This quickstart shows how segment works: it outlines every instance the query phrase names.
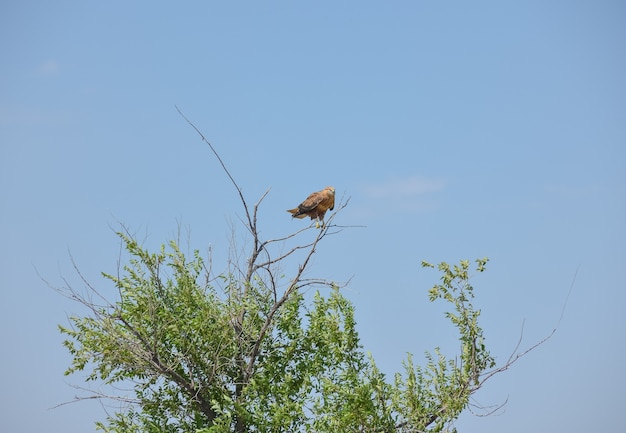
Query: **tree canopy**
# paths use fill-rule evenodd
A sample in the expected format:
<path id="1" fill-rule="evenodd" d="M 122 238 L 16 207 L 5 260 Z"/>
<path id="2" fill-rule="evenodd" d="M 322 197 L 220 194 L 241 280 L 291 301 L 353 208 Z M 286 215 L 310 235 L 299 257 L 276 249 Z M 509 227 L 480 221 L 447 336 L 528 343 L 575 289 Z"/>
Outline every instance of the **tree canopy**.
<path id="1" fill-rule="evenodd" d="M 398 432 L 445 431 L 469 403 L 469 396 L 481 387 L 487 373 L 495 367 L 478 322 L 480 311 L 473 306 L 474 290 L 469 280 L 472 267 L 468 260 L 452 266 L 444 262 L 436 266 L 441 273 L 440 281 L 427 292 L 430 301 L 442 301 L 450 305 L 446 316 L 458 332 L 460 344 L 458 357 L 447 359 L 437 350 L 426 354 L 426 366 L 415 365 L 411 355 L 404 362 L 404 370 L 389 380 L 377 367 L 373 358 L 364 351 L 357 332 L 352 304 L 332 282 L 302 279 L 303 264 L 281 292 L 282 284 L 272 270 L 276 262 L 269 257 L 252 264 L 250 273 L 213 276 L 197 250 L 187 258 L 174 240 L 156 252 L 147 251 L 127 232 L 118 233 L 131 258 L 119 275 L 103 274 L 118 290 L 119 300 L 105 303 L 91 285 L 87 296 L 72 291 L 74 298 L 90 308 L 91 314 L 70 318 L 70 326 L 59 326 L 73 359 L 67 374 L 88 370 L 88 381 L 101 381 L 107 385 L 132 386 L 132 393 L 106 395 L 129 403 L 98 426 L 104 431 L 191 432 Z M 305 256 L 306 262 L 332 227 L 332 223 L 318 231 Z M 304 292 L 313 284 L 327 289 L 316 288 L 310 304 L 305 302 Z M 475 261 L 475 270 L 483 272 L 487 258 Z M 436 267 L 424 261 L 425 268 Z"/>

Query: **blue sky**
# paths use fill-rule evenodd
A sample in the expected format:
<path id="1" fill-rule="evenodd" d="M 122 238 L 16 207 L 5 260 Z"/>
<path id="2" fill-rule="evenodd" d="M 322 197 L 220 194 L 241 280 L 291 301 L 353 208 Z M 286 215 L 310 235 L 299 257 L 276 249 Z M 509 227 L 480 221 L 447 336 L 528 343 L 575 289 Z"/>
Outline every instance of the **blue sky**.
<path id="1" fill-rule="evenodd" d="M 362 341 L 386 373 L 398 371 L 407 351 L 417 359 L 437 345 L 452 352 L 457 343 L 438 306 L 428 304 L 426 292 L 439 276 L 418 266 L 422 260 L 451 262 L 489 256 L 488 271 L 473 280 L 488 342 L 500 362 L 506 361 L 524 326 L 522 348 L 530 346 L 559 326 L 553 338 L 486 385 L 475 397 L 482 406 L 509 402 L 499 416 L 479 417 L 467 412 L 457 422 L 458 431 L 525 433 L 529 431 L 622 432 L 626 423 L 623 389 L 626 385 L 626 285 L 623 275 L 626 264 L 626 6 L 621 1 L 375 2 L 106 2 L 4 2 L 0 7 L 0 218 L 2 367 L 0 371 L 0 430 L 16 432 L 45 431 L 89 432 L 104 413 L 99 403 L 86 402 L 48 409 L 80 393 L 70 385 L 82 385 L 81 375 L 63 377 L 70 360 L 55 326 L 81 309 L 46 286 L 37 273 L 58 287 L 66 280 L 80 288 L 69 254 L 92 283 L 107 288 L 98 273 L 115 270 L 120 248 L 113 231 L 121 221 L 154 248 L 175 236 L 180 222 L 195 249 L 214 251 L 214 268 L 225 267 L 233 227 L 242 236 L 242 210 L 233 189 L 212 154 L 176 111 L 177 105 L 214 145 L 252 204 L 270 187 L 260 211 L 261 234 L 268 238 L 296 230 L 307 223 L 284 213 L 312 192 L 333 184 L 339 197 L 350 197 L 349 206 L 336 217 L 337 224 L 357 226 L 330 238 L 317 250 L 311 274 L 350 283 L 344 290 L 355 305 Z M 576 274 L 562 321 L 558 320 Z"/>

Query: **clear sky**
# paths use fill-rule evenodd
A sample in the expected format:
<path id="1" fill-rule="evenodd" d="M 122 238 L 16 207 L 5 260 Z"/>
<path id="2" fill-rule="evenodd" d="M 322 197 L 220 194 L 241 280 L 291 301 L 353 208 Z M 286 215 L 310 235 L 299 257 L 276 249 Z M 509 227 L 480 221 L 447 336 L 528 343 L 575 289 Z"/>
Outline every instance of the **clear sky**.
<path id="1" fill-rule="evenodd" d="M 358 226 L 327 239 L 316 254 L 311 274 L 339 281 L 351 280 L 344 293 L 354 302 L 362 341 L 386 373 L 398 371 L 407 351 L 420 360 L 425 349 L 455 349 L 455 338 L 439 307 L 428 304 L 427 291 L 439 275 L 419 266 L 421 260 L 452 262 L 489 256 L 488 271 L 473 279 L 488 344 L 501 363 L 506 360 L 524 328 L 522 350 L 558 328 L 553 338 L 486 385 L 476 397 L 478 405 L 508 404 L 497 416 L 479 417 L 467 412 L 456 422 L 460 432 L 623 432 L 625 428 L 626 348 L 626 54 L 626 4 L 621 1 L 544 1 L 236 2 L 4 1 L 0 6 L 0 153 L 1 307 L 0 430 L 8 432 L 59 431 L 74 433 L 94 432 L 93 421 L 104 417 L 104 409 L 94 401 L 49 409 L 80 393 L 82 375 L 62 376 L 70 360 L 55 326 L 80 308 L 51 290 L 36 273 L 58 287 L 66 280 L 80 288 L 69 253 L 92 284 L 107 288 L 98 272 L 115 270 L 120 248 L 113 231 L 121 221 L 153 248 L 175 236 L 179 222 L 189 232 L 192 247 L 214 251 L 214 268 L 225 267 L 232 227 L 243 237 L 242 210 L 233 189 L 212 154 L 176 111 L 177 105 L 213 143 L 252 204 L 270 187 L 260 212 L 261 233 L 269 238 L 301 228 L 307 221 L 291 219 L 285 210 L 298 204 L 308 193 L 333 184 L 339 197 L 350 197 L 349 206 L 335 218 L 338 224 Z M 575 281 L 562 320 L 558 322 L 575 274 Z"/>

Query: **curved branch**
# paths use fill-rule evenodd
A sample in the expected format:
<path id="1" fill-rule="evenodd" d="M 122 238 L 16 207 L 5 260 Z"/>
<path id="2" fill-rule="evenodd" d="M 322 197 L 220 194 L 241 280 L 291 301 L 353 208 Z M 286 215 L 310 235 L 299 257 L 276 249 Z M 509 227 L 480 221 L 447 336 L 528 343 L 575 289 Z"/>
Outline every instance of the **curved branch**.
<path id="1" fill-rule="evenodd" d="M 249 212 L 248 206 L 241 189 L 233 177 L 223 161 L 211 143 L 207 140 L 199 129 L 195 125 L 195 124 L 188 119 L 177 106 L 174 106 L 183 119 L 198 133 L 201 138 L 201 140 L 207 144 L 217 159 L 221 166 L 224 171 L 237 191 L 244 208 L 250 229 L 254 228 L 253 220 Z"/>

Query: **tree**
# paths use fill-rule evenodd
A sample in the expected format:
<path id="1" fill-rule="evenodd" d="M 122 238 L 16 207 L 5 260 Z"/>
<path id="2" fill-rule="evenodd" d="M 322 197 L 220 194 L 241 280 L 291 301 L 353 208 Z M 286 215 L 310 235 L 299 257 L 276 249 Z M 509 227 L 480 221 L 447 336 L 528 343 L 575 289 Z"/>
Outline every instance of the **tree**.
<path id="1" fill-rule="evenodd" d="M 442 277 L 428 292 L 430 301 L 444 301 L 450 306 L 446 316 L 459 333 L 460 351 L 455 358 L 447 359 L 438 349 L 426 355 L 426 366 L 415 365 L 410 354 L 404 362 L 404 370 L 389 380 L 377 367 L 374 359 L 366 354 L 357 334 L 352 305 L 336 283 L 319 278 L 304 278 L 311 258 L 326 237 L 339 234 L 342 228 L 333 220 L 349 202 L 343 200 L 321 229 L 309 227 L 278 239 L 262 240 L 257 223 L 257 211 L 265 195 L 250 208 L 241 190 L 212 146 L 196 128 L 203 141 L 208 144 L 238 192 L 245 213 L 244 224 L 252 243 L 247 260 L 229 262 L 228 271 L 217 276 L 197 250 L 188 256 L 181 251 L 178 241 L 171 241 L 156 252 L 147 251 L 125 228 L 117 232 L 130 259 L 116 274 L 102 274 L 118 290 L 118 299 L 110 301 L 85 279 L 86 292 L 67 287 L 64 293 L 90 309 L 87 315 L 70 317 L 70 326 L 59 326 L 73 361 L 65 374 L 88 371 L 87 381 L 98 381 L 112 388 L 110 393 L 96 392 L 89 397 L 117 399 L 127 403 L 96 426 L 105 432 L 189 432 L 212 433 L 241 432 L 449 432 L 453 421 L 468 407 L 470 398 L 491 376 L 508 368 L 518 357 L 497 368 L 486 346 L 478 319 L 481 311 L 473 306 L 474 290 L 470 282 L 471 265 L 468 260 L 452 266 L 444 262 L 436 266 Z M 297 259 L 298 265 L 282 276 L 287 259 Z M 476 260 L 476 271 L 484 272 L 487 258 Z M 293 245 L 284 253 L 277 245 Z M 433 264 L 422 262 L 424 268 L 436 268 Z M 114 392 L 124 386 L 128 392 Z"/>

